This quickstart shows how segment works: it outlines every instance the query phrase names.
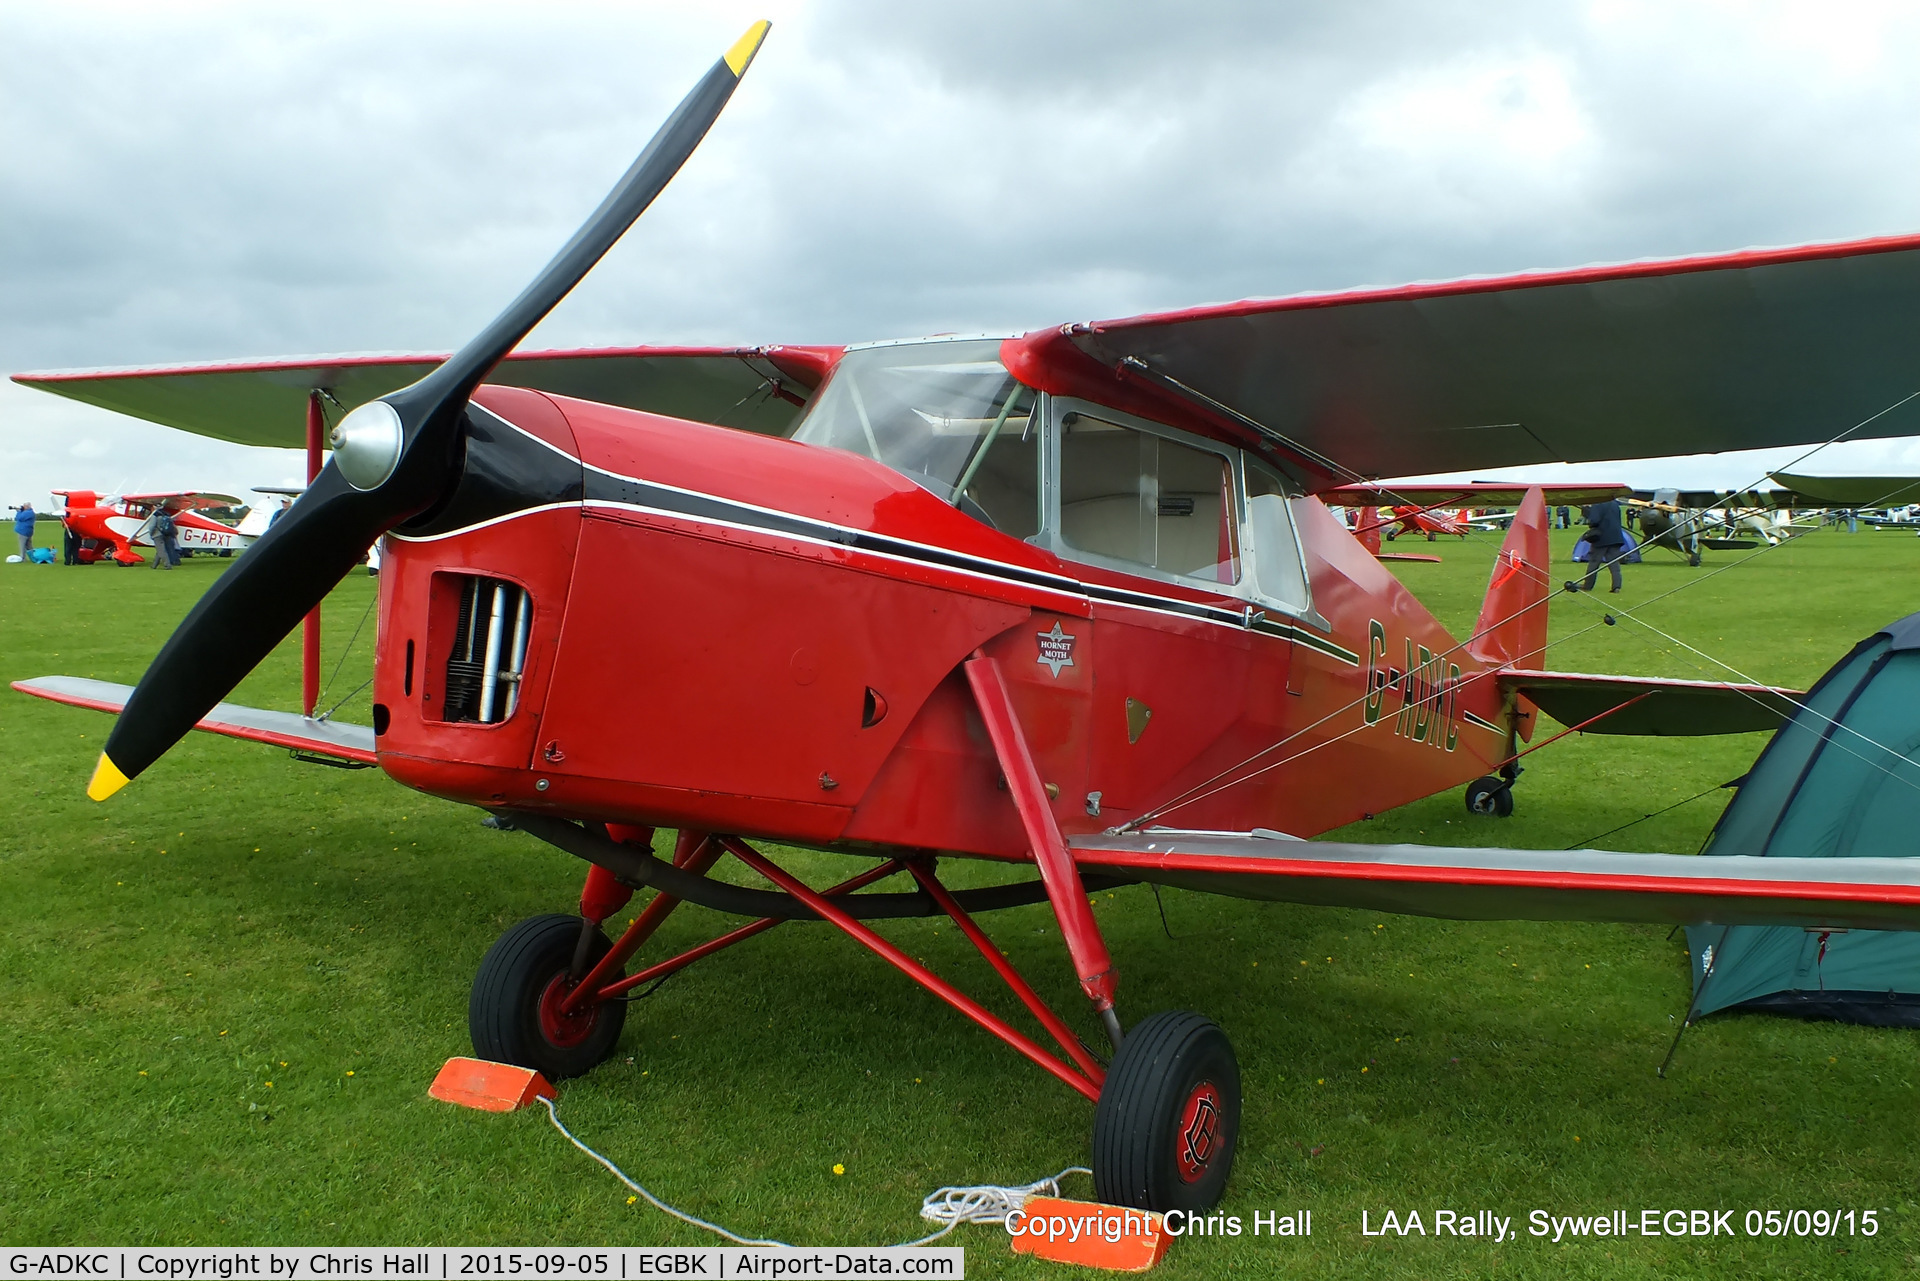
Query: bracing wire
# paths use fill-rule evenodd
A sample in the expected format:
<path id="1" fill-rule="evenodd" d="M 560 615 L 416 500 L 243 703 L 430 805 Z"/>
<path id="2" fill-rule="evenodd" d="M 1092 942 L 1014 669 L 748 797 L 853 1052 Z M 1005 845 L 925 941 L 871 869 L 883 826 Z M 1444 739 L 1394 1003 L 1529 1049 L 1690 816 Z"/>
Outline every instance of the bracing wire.
<path id="1" fill-rule="evenodd" d="M 367 607 L 352 634 L 322 692 L 322 697 L 332 688 L 340 673 L 378 599 L 376 592 L 369 600 Z M 326 720 L 332 712 L 363 690 L 371 683 L 370 679 L 315 719 Z"/>
<path id="2" fill-rule="evenodd" d="M 1268 773 L 1273 769 L 1296 760 L 1321 746 L 1340 741 L 1368 727 L 1364 725 L 1325 740 L 1289 757 L 1239 777 L 1229 778 L 1269 753 L 1281 750 L 1296 739 L 1362 705 L 1373 692 L 1367 691 L 1351 701 L 1250 755 L 1192 786 L 1180 794 L 1113 829 L 1115 834 L 1138 830 L 1146 824 L 1176 809 L 1182 808 Z M 1771 470 L 1780 471 L 1796 466 L 1828 447 L 1842 442 L 1872 423 L 1920 397 L 1920 389 L 1904 396 L 1801 454 L 1789 462 Z M 1662 635 L 1667 635 L 1637 616 L 1635 611 L 1671 596 L 1681 590 L 1699 583 L 1775 549 L 1790 539 L 1778 544 L 1770 544 L 1735 562 L 1693 579 L 1629 610 L 1624 608 L 1607 611 L 1607 618 L 1617 614 Z M 1481 638 L 1533 609 L 1543 607 L 1557 594 L 1550 592 L 1547 596 L 1480 630 L 1434 657 L 1449 657 L 1462 651 Z M 1357 481 L 1371 485 L 1376 491 L 1390 499 L 1406 500 L 1405 496 L 1378 482 L 1368 481 L 1350 469 L 1329 459 L 1337 471 Z M 1549 646 L 1562 644 L 1607 623 L 1606 617 L 1569 636 L 1547 642 Z M 1899 753 L 1854 730 L 1849 731 L 1892 755 L 1905 759 Z M 1757 488 L 1767 477 L 1763 475 L 1750 484 L 1732 492 L 1738 493 Z M 1469 536 L 1481 542 L 1487 541 L 1487 536 L 1476 528 L 1469 527 Z M 1668 638 L 1714 662 L 1720 661 L 1672 637 Z M 1730 665 L 1721 665 L 1750 683 L 1755 683 Z M 1761 701 L 1749 691 L 1739 690 L 1741 694 L 1757 702 Z M 1581 602 L 1596 608 L 1600 607 L 1598 602 Z M 1893 772 L 1885 766 L 1880 766 L 1886 772 Z"/>
<path id="3" fill-rule="evenodd" d="M 1775 550 L 1790 539 L 1783 542 L 1761 547 L 1750 554 L 1701 576 L 1693 578 L 1630 609 L 1617 609 L 1617 617 L 1623 618 L 1702 659 L 1731 673 L 1749 685 L 1759 684 L 1754 678 L 1739 669 L 1675 636 L 1642 618 L 1637 612 L 1688 587 L 1748 563 L 1759 556 Z M 1843 731 L 1898 761 L 1909 759 L 1902 752 L 1876 740 L 1852 726 L 1846 725 L 1819 710 L 1803 705 L 1802 710 L 1811 717 L 1824 722 L 1831 732 Z M 1842 743 L 1830 733 L 1827 740 L 1829 744 L 1852 756 L 1870 768 L 1878 770 L 1910 787 L 1920 790 L 1920 783 L 1897 772 L 1892 766 L 1872 760 Z M 1741 688 L 1723 680 L 1722 684 L 1756 703 L 1764 703 L 1750 690 Z M 1900 490 L 1900 486 L 1884 492 L 1877 500 L 1864 505 L 1870 508 Z M 1705 673 L 1710 670 L 1703 664 L 1688 660 L 1697 670 Z M 1903 404 L 1920 394 L 1917 392 L 1896 403 Z M 1818 451 L 1816 448 L 1801 456 L 1796 463 Z M 1575 635 L 1580 635 L 1594 629 L 1591 625 Z"/>

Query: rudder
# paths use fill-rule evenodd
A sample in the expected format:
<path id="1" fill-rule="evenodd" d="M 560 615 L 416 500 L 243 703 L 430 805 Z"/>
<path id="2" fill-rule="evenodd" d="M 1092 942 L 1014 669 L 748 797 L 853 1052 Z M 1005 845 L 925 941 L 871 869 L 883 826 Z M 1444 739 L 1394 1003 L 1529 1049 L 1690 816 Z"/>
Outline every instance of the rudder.
<path id="1" fill-rule="evenodd" d="M 1540 669 L 1547 640 L 1547 599 L 1550 593 L 1550 553 L 1548 539 L 1548 511 L 1541 487 L 1529 488 L 1508 530 L 1491 576 L 1489 588 L 1467 650 L 1472 657 L 1490 666 L 1513 666 L 1529 669 Z"/>

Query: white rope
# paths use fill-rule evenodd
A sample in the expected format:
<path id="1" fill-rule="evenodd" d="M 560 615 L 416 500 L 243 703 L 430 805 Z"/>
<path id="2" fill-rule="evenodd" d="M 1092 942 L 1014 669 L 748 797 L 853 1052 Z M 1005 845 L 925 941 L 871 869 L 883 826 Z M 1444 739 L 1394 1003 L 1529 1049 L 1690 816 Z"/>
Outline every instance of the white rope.
<path id="1" fill-rule="evenodd" d="M 1029 1196 L 1059 1196 L 1059 1182 L 1069 1174 L 1092 1174 L 1089 1168 L 1073 1166 L 1031 1184 L 1012 1186 L 988 1185 L 942 1187 L 923 1199 L 921 1218 L 944 1225 L 928 1236 L 898 1244 L 904 1246 L 921 1246 L 942 1238 L 964 1223 L 1004 1224 L 1008 1214 L 1021 1208 Z M 610 1160 L 581 1141 L 559 1120 L 554 1100 L 540 1096 L 554 1127 L 573 1145 L 611 1173 L 631 1191 L 662 1212 L 742 1246 L 794 1248 L 787 1243 L 771 1239 L 747 1238 L 669 1205 L 629 1177 Z"/>
<path id="2" fill-rule="evenodd" d="M 742 1246 L 763 1246 L 786 1247 L 787 1243 L 775 1240 L 746 1238 L 735 1234 L 717 1225 L 686 1213 L 662 1201 L 629 1177 L 616 1165 L 573 1135 L 559 1119 L 553 1100 L 541 1095 L 539 1100 L 545 1105 L 552 1123 L 572 1144 L 610 1172 L 623 1184 L 636 1194 L 664 1213 L 697 1227 L 704 1229 Z"/>
<path id="3" fill-rule="evenodd" d="M 944 1225 L 936 1233 L 907 1244 L 920 1245 L 939 1239 L 963 1223 L 972 1223 L 1004 1225 L 1008 1215 L 1022 1208 L 1030 1196 L 1059 1197 L 1059 1182 L 1070 1174 L 1092 1174 L 1088 1167 L 1070 1166 L 1055 1175 L 1027 1185 L 1008 1186 L 998 1185 L 951 1186 L 938 1189 L 924 1198 L 920 1214 L 927 1221 Z"/>

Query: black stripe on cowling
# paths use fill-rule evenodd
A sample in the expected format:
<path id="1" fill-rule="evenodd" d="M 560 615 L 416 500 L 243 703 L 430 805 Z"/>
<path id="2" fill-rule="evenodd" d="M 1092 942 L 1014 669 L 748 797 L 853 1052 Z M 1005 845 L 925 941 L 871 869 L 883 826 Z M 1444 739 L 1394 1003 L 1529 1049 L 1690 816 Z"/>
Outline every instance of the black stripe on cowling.
<path id="1" fill-rule="evenodd" d="M 579 502 L 585 494 L 583 468 L 579 460 L 549 445 L 479 405 L 469 404 L 465 418 L 465 458 L 458 483 L 448 499 L 432 512 L 398 528 L 400 536 L 430 537 L 477 525 L 525 510 L 556 503 Z"/>

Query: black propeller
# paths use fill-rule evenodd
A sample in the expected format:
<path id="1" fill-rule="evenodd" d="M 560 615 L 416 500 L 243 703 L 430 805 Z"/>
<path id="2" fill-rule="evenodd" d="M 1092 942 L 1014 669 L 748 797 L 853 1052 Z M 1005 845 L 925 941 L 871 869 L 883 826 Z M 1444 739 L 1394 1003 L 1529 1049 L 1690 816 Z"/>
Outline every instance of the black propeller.
<path id="1" fill-rule="evenodd" d="M 488 373 L 567 295 L 625 232 L 683 165 L 724 108 L 770 27 L 764 20 L 753 25 L 686 96 L 590 218 L 516 299 L 453 356 L 417 383 L 348 413 L 331 433 L 332 459 L 304 494 L 201 599 L 155 658 L 115 724 L 88 788 L 89 797 L 103 801 L 157 760 L 265 657 L 389 529 L 436 506 L 451 493 L 461 474 L 463 425 L 469 398 Z"/>

